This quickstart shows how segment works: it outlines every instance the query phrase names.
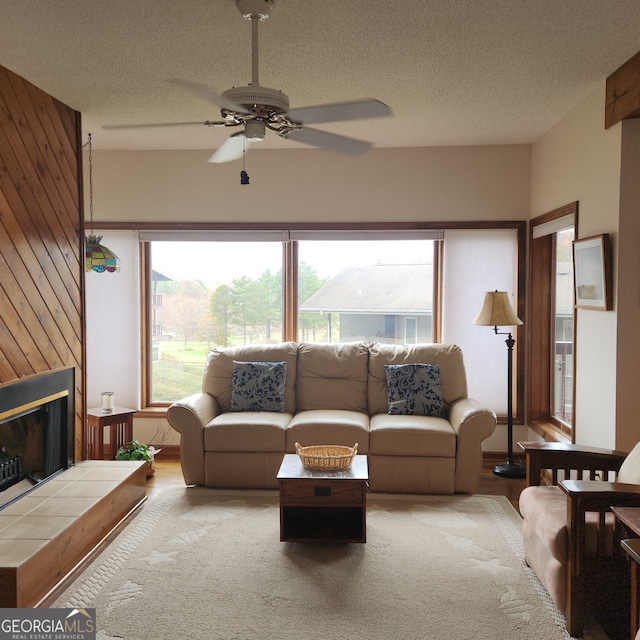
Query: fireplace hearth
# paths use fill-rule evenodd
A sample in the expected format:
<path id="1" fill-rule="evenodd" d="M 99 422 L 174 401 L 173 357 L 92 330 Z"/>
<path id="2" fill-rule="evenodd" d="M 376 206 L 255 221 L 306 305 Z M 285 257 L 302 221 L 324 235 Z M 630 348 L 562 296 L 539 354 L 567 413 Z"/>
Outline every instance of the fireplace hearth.
<path id="1" fill-rule="evenodd" d="M 0 509 L 12 503 L 37 485 L 51 478 L 74 464 L 74 368 L 70 367 L 28 377 L 0 386 Z"/>

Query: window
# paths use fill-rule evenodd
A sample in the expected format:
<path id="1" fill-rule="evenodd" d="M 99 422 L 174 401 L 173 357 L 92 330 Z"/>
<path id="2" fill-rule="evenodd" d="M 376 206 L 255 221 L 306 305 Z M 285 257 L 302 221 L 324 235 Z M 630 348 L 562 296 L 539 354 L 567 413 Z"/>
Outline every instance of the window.
<path id="1" fill-rule="evenodd" d="M 516 294 L 525 223 L 500 223 L 497 229 L 442 230 L 427 228 L 404 230 L 217 231 L 203 232 L 142 231 L 145 315 L 143 332 L 145 380 L 143 406 L 160 406 L 200 390 L 203 364 L 210 348 L 237 344 L 278 342 L 284 340 L 331 342 L 363 340 L 402 344 L 407 343 L 451 341 L 462 345 L 473 397 L 490 402 L 500 412 L 507 396 L 499 382 L 488 386 L 499 391 L 487 396 L 479 384 L 486 384 L 487 362 L 476 347 L 490 341 L 490 351 L 503 355 L 491 331 L 476 340 L 468 337 L 477 328 L 470 323 L 481 306 L 484 290 L 506 286 Z M 506 376 L 506 356 L 494 367 L 500 376 Z M 475 261 L 472 269 L 459 260 L 454 256 Z M 443 251 L 443 237 L 449 245 L 451 251 Z M 467 300 L 469 291 L 475 292 L 476 300 Z"/>
<path id="2" fill-rule="evenodd" d="M 337 342 L 364 340 L 401 344 L 433 341 L 433 270 L 434 240 L 342 240 L 328 239 L 324 240 L 299 240 L 298 245 L 298 335 L 301 340 Z"/>
<path id="3" fill-rule="evenodd" d="M 555 292 L 553 314 L 554 318 L 553 327 L 554 358 L 552 400 L 553 417 L 569 426 L 572 426 L 573 410 L 573 305 L 574 289 L 572 247 L 574 236 L 574 227 L 553 233 L 552 238 L 555 262 L 554 287 Z"/>
<path id="4" fill-rule="evenodd" d="M 575 329 L 572 244 L 577 226 L 578 206 L 576 202 L 538 217 L 531 221 L 530 284 L 531 304 L 529 342 L 529 422 L 533 429 L 541 435 L 560 440 L 572 440 L 573 434 L 574 375 Z"/>
<path id="5" fill-rule="evenodd" d="M 150 244 L 151 284 L 149 308 L 151 312 L 150 325 L 151 343 L 149 399 L 151 403 L 169 402 L 200 390 L 202 379 L 202 365 L 211 347 L 239 344 L 279 342 L 283 340 L 282 305 L 282 243 L 269 241 L 259 242 L 214 241 L 208 242 L 175 242 L 157 241 Z"/>

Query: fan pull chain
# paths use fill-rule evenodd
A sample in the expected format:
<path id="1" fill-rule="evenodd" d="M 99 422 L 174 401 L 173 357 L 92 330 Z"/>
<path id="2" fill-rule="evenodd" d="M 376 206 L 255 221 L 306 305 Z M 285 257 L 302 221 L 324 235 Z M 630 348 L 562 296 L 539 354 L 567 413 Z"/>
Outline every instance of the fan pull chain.
<path id="1" fill-rule="evenodd" d="M 241 171 L 240 178 L 241 185 L 248 185 L 250 180 L 248 175 L 246 171 L 246 138 L 247 137 L 243 136 L 243 170 Z"/>

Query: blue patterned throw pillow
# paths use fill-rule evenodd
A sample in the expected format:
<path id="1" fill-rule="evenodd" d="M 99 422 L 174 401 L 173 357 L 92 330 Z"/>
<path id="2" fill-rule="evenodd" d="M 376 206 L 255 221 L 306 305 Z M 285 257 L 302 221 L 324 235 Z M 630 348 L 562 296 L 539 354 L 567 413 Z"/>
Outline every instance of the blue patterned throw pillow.
<path id="1" fill-rule="evenodd" d="M 284 393 L 286 377 L 286 362 L 249 362 L 233 361 L 233 370 L 231 406 L 231 412 L 250 411 L 284 412 Z"/>
<path id="2" fill-rule="evenodd" d="M 388 413 L 399 415 L 420 415 L 442 417 L 446 417 L 446 405 L 442 397 L 440 385 L 440 366 L 433 364 L 408 364 L 404 365 L 384 365 L 387 382 L 388 400 Z"/>

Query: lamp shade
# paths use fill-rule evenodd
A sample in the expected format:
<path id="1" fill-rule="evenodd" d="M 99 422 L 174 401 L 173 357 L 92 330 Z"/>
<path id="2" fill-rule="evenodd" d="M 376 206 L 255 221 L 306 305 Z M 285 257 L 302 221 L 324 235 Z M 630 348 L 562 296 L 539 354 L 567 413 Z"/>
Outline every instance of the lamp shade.
<path id="1" fill-rule="evenodd" d="M 96 236 L 92 234 L 86 237 L 85 260 L 85 268 L 86 272 L 94 271 L 99 273 L 106 272 L 120 272 L 120 259 L 110 249 L 100 244 L 103 236 Z"/>
<path id="2" fill-rule="evenodd" d="M 507 292 L 501 291 L 485 292 L 484 304 L 480 312 L 473 321 L 473 324 L 484 326 L 511 326 L 524 324 L 516 315 L 511 305 Z"/>

